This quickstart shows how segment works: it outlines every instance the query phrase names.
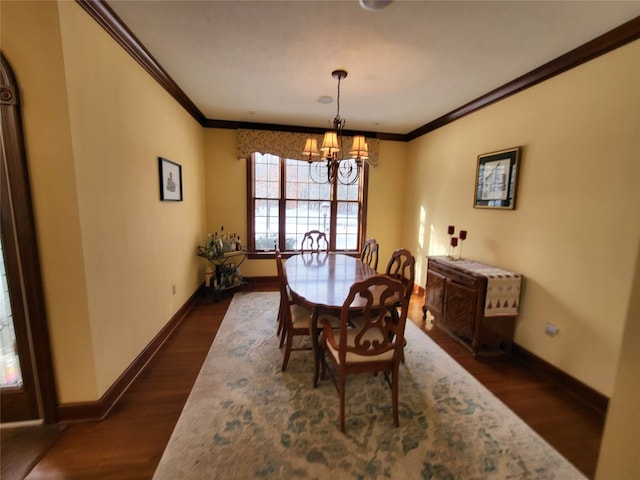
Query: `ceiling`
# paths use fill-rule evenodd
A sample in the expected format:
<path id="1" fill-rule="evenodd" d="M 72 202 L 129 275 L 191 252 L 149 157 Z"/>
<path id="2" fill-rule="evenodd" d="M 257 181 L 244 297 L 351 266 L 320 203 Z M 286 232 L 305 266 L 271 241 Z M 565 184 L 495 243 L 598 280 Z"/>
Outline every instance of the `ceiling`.
<path id="1" fill-rule="evenodd" d="M 337 82 L 330 73 L 337 68 L 349 72 L 340 85 L 340 116 L 346 120 L 346 129 L 405 135 L 613 29 L 640 15 L 640 1 L 423 1 L 395 0 L 384 10 L 370 11 L 363 9 L 357 0 L 268 1 L 108 0 L 108 4 L 191 101 L 207 119 L 324 128 L 336 114 Z M 331 96 L 334 102 L 324 105 L 316 100 L 322 96 Z"/>

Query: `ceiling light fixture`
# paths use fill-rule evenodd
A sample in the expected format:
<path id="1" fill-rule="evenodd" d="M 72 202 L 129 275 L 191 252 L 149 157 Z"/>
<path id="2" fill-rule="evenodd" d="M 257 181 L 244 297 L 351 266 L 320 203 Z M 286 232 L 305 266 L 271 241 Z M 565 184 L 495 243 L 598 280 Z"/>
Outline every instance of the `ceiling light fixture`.
<path id="1" fill-rule="evenodd" d="M 337 114 L 329 123 L 332 130 L 325 132 L 320 150 L 324 159 L 320 157 L 316 139 L 312 138 L 307 139 L 302 153 L 310 164 L 310 175 L 312 180 L 317 183 L 330 183 L 334 184 L 338 181 L 343 184 L 350 185 L 357 183 L 359 178 L 362 162 L 368 159 L 368 151 L 365 137 L 361 135 L 353 136 L 353 143 L 349 153 L 352 157 L 345 159 L 337 155 L 342 149 L 343 138 L 342 133 L 347 120 L 340 118 L 340 81 L 347 77 L 347 72 L 343 70 L 334 70 L 331 75 L 338 81 L 337 88 Z M 326 159 L 326 177 L 322 172 L 321 163 Z"/>

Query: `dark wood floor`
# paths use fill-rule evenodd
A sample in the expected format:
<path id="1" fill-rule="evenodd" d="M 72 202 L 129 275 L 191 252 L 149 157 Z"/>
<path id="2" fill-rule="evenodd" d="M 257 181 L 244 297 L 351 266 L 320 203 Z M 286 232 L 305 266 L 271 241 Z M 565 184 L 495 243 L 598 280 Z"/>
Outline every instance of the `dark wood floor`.
<path id="1" fill-rule="evenodd" d="M 27 479 L 150 479 L 153 474 L 226 311 L 230 299 L 215 302 L 201 297 L 196 307 L 183 322 L 107 418 L 99 422 L 67 425 L 53 434 L 58 437 L 51 446 L 51 440 L 30 443 L 23 441 L 19 446 L 23 455 L 5 455 L 17 446 L 16 431 L 2 430 L 2 479 L 22 478 L 30 469 Z M 562 387 L 507 356 L 476 359 L 465 348 L 436 328 L 427 329 L 422 321 L 422 297 L 414 296 L 409 317 L 454 358 L 589 478 L 594 477 L 605 417 L 569 393 Z M 259 290 L 276 290 L 276 285 L 257 285 Z"/>

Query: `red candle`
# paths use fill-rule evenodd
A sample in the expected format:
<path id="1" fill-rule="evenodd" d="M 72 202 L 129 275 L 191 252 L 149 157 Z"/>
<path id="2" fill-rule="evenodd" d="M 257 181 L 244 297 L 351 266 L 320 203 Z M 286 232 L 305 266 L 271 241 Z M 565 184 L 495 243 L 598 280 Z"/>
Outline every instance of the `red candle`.
<path id="1" fill-rule="evenodd" d="M 461 240 L 465 240 L 467 237 L 467 232 L 466 230 L 462 230 L 459 232 L 459 236 Z"/>
<path id="2" fill-rule="evenodd" d="M 449 225 L 448 228 L 448 233 L 449 235 L 453 235 L 455 230 L 455 227 L 453 225 Z"/>
<path id="3" fill-rule="evenodd" d="M 458 238 L 456 237 L 452 237 L 451 240 L 451 245 L 452 247 L 456 247 L 458 243 Z"/>

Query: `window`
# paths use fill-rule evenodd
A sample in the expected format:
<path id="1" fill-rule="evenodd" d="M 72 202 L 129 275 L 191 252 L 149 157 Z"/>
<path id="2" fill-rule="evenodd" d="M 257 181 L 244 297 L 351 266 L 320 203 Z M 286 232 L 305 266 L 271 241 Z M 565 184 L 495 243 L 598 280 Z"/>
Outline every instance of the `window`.
<path id="1" fill-rule="evenodd" d="M 359 251 L 364 233 L 364 223 L 366 204 L 367 166 L 363 167 L 359 180 L 353 185 L 318 183 L 314 182 L 310 175 L 310 167 L 307 162 L 282 158 L 274 155 L 254 153 L 248 163 L 248 181 L 250 198 L 248 200 L 248 248 L 252 251 L 272 251 L 277 247 L 282 251 L 291 251 L 299 249 L 302 238 L 305 232 L 316 229 L 325 232 L 330 241 L 330 251 Z"/>

